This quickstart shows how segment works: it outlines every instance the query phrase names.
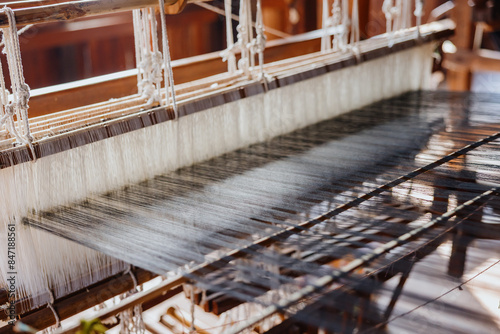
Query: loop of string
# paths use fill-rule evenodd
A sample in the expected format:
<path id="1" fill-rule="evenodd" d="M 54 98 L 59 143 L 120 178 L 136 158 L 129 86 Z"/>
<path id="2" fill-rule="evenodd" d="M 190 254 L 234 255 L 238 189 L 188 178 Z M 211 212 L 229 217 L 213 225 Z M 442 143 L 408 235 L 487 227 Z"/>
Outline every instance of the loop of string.
<path id="1" fill-rule="evenodd" d="M 3 69 L 0 64 L 0 102 L 2 106 L 0 109 L 0 127 L 3 125 L 6 129 L 15 139 L 17 145 L 27 145 L 32 156 L 32 160 L 36 160 L 36 154 L 32 143 L 33 139 L 30 132 L 28 113 L 30 93 L 30 87 L 26 84 L 23 72 L 19 40 L 19 34 L 28 29 L 30 27 L 25 27 L 18 32 L 14 13 L 12 9 L 8 7 L 3 7 L 0 11 L 6 15 L 8 20 L 9 26 L 6 28 L 2 28 L 3 38 L 1 43 L 4 47 L 3 53 L 6 54 L 7 61 L 11 82 L 12 94 L 9 99 L 9 93 L 5 83 Z"/>
<path id="2" fill-rule="evenodd" d="M 166 20 L 165 7 L 164 0 L 159 0 L 160 13 L 162 30 L 162 40 L 164 57 L 163 58 L 164 62 L 165 92 L 165 98 L 167 105 L 170 97 L 172 100 L 172 104 L 175 116 L 175 119 L 178 119 L 178 111 L 175 90 L 171 60 L 168 37 L 167 32 Z M 171 96 L 168 95 L 170 91 Z"/>
<path id="3" fill-rule="evenodd" d="M 49 308 L 52 312 L 56 321 L 55 329 L 56 328 L 60 328 L 61 326 L 60 322 L 60 318 L 54 307 L 55 299 L 53 294 L 51 290 L 49 289 L 47 289 L 50 299 L 49 303 L 47 304 L 47 308 Z"/>
<path id="4" fill-rule="evenodd" d="M 174 87 L 173 74 L 167 31 L 164 4 L 164 0 L 159 0 L 163 55 L 159 49 L 156 15 L 154 7 L 137 9 L 133 11 L 133 18 L 136 60 L 138 71 L 137 78 L 139 94 L 147 100 L 146 105 L 153 105 L 157 103 L 162 103 L 161 92 L 161 82 L 164 81 L 165 97 L 165 106 L 171 101 L 176 120 L 178 116 L 177 104 Z"/>
<path id="5" fill-rule="evenodd" d="M 331 16 L 329 14 L 329 8 L 330 0 L 323 0 L 323 8 L 322 25 L 323 33 L 321 45 L 321 50 L 324 52 L 331 50 L 338 51 L 340 50 L 345 51 L 348 45 L 349 27 L 352 23 L 349 17 L 349 2 L 345 0 L 335 0 L 332 5 Z M 333 34 L 333 40 L 330 38 Z"/>
<path id="6" fill-rule="evenodd" d="M 224 3 L 225 9 L 226 29 L 226 33 L 227 49 L 220 53 L 222 58 L 224 62 L 227 61 L 228 65 L 228 71 L 231 75 L 235 73 L 237 69 L 236 64 L 236 59 L 234 46 L 234 42 L 232 20 L 232 9 L 231 0 L 225 0 Z"/>
<path id="7" fill-rule="evenodd" d="M 162 55 L 158 49 L 156 22 L 155 12 L 153 8 L 138 9 L 133 11 L 133 19 L 136 54 L 136 59 L 138 70 L 138 90 L 142 97 L 147 99 L 147 105 L 152 105 L 156 102 L 160 102 L 160 93 L 162 77 Z"/>

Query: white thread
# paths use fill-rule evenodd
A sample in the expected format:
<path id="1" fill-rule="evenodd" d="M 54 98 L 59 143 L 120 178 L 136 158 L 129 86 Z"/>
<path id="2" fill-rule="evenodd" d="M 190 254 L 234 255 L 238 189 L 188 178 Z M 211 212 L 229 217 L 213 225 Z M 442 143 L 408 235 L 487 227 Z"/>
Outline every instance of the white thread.
<path id="1" fill-rule="evenodd" d="M 147 100 L 146 104 L 150 105 L 160 101 L 160 93 L 162 77 L 162 54 L 158 51 L 156 20 L 153 8 L 145 8 L 134 10 L 133 14 L 134 32 L 136 55 L 136 59 L 138 70 L 138 91 Z"/>
<path id="2" fill-rule="evenodd" d="M 341 41 L 342 41 L 341 45 L 341 49 L 344 50 L 347 48 L 348 42 L 348 29 L 350 24 L 349 13 L 349 0 L 343 0 L 342 5 L 342 19 L 341 28 L 342 26 L 341 33 Z"/>
<path id="3" fill-rule="evenodd" d="M 321 41 L 321 51 L 323 52 L 327 51 L 331 49 L 331 38 L 329 34 L 328 33 L 329 21 L 329 17 L 328 13 L 329 9 L 329 0 L 323 0 L 322 13 L 322 25 L 323 33 Z"/>
<path id="4" fill-rule="evenodd" d="M 414 14 L 416 17 L 417 36 L 419 39 L 420 35 L 420 27 L 422 19 L 423 13 L 423 4 L 422 0 L 415 0 L 415 9 Z"/>
<path id="5" fill-rule="evenodd" d="M 31 151 L 33 160 L 36 160 L 36 155 L 32 144 L 33 138 L 31 137 L 28 116 L 28 104 L 30 96 L 30 90 L 24 79 L 20 50 L 19 39 L 14 12 L 8 7 L 3 7 L 0 11 L 6 14 L 8 19 L 9 27 L 2 29 L 3 35 L 3 39 L 2 43 L 5 47 L 3 52 L 6 53 L 12 88 L 12 98 L 10 102 L 8 97 L 9 93 L 5 85 L 5 81 L 3 75 L 3 70 L 0 66 L 0 88 L 1 102 L 3 107 L 0 116 L 0 126 L 4 125 L 9 133 L 15 137 L 17 143 L 29 146 Z M 16 121 L 13 120 L 16 115 Z M 21 32 L 27 30 L 23 29 Z"/>
<path id="6" fill-rule="evenodd" d="M 359 17 L 359 11 L 358 0 L 354 0 L 353 3 L 352 13 L 351 24 L 351 44 L 352 48 L 357 48 L 357 46 L 360 40 L 360 36 Z"/>
<path id="7" fill-rule="evenodd" d="M 225 0 L 224 3 L 225 8 L 226 28 L 226 34 L 227 48 L 220 54 L 223 59 L 223 61 L 227 61 L 228 65 L 228 71 L 231 75 L 235 73 L 237 69 L 236 63 L 236 59 L 234 47 L 234 42 L 232 20 L 232 9 L 231 0 Z"/>
<path id="8" fill-rule="evenodd" d="M 397 0 L 397 4 L 394 4 L 394 0 L 384 0 L 382 7 L 382 10 L 385 15 L 386 21 L 386 31 L 388 36 L 389 44 L 391 48 L 394 43 L 394 33 L 399 28 L 395 25 L 399 22 L 398 17 L 400 16 L 401 8 L 401 1 Z"/>
<path id="9" fill-rule="evenodd" d="M 59 328 L 61 327 L 59 315 L 58 314 L 54 308 L 54 306 L 53 306 L 55 302 L 54 296 L 51 290 L 50 289 L 46 289 L 49 294 L 50 300 L 47 306 L 52 312 L 56 321 L 55 328 Z"/>
<path id="10" fill-rule="evenodd" d="M 345 51 L 348 46 L 349 28 L 351 24 L 351 21 L 349 17 L 349 2 L 346 0 L 335 0 L 332 5 L 331 16 L 328 15 L 329 0 L 323 0 L 323 22 L 322 26 L 324 31 L 322 38 L 322 51 L 324 52 L 333 49 L 335 52 L 340 50 Z M 330 39 L 333 34 L 333 40 Z"/>
<path id="11" fill-rule="evenodd" d="M 332 47 L 335 51 L 339 50 L 341 43 L 341 32 L 339 31 L 342 23 L 342 11 L 341 7 L 340 2 L 339 0 L 335 0 L 333 4 L 332 5 L 332 9 L 331 26 L 336 27 L 337 29 L 334 34 L 333 42 Z"/>
<path id="12" fill-rule="evenodd" d="M 173 75 L 173 71 L 171 61 L 171 57 L 169 47 L 169 43 L 168 39 L 166 21 L 166 17 L 164 0 L 159 0 L 160 13 L 162 30 L 162 41 L 163 45 L 164 61 L 165 98 L 167 105 L 169 100 L 169 92 L 170 90 L 172 100 L 172 104 L 175 116 L 175 119 L 178 119 L 178 111 L 176 99 L 174 82 Z M 168 69 L 168 75 L 166 74 Z"/>
<path id="13" fill-rule="evenodd" d="M 195 324 L 195 311 L 194 292 L 194 286 L 191 286 L 190 290 L 191 308 L 190 306 L 191 320 L 190 333 L 194 333 L 196 331 Z"/>
<path id="14" fill-rule="evenodd" d="M 238 41 L 235 46 L 240 50 L 241 54 L 241 58 L 238 62 L 238 69 L 242 71 L 245 75 L 249 75 L 250 65 L 251 67 L 250 58 L 250 53 L 249 46 L 251 39 L 252 32 L 251 19 L 251 11 L 249 6 L 250 4 L 248 0 L 240 0 L 240 21 L 237 27 L 238 35 Z"/>
<path id="15" fill-rule="evenodd" d="M 259 79 L 264 78 L 264 52 L 267 38 L 266 37 L 264 28 L 262 11 L 261 0 L 257 0 L 256 28 L 256 38 L 252 40 L 251 45 L 252 50 L 252 54 L 257 53 L 259 58 Z"/>
<path id="16" fill-rule="evenodd" d="M 128 268 L 125 270 L 123 274 L 125 275 L 129 274 L 130 275 L 134 285 L 133 291 L 137 291 L 138 282 L 135 275 L 132 270 L 132 266 L 129 264 Z"/>

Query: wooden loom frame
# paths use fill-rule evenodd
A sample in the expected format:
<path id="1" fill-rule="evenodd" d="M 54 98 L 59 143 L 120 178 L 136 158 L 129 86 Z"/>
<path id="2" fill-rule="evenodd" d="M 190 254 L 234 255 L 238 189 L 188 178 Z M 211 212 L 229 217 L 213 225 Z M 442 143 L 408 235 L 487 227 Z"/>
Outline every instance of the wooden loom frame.
<path id="1" fill-rule="evenodd" d="M 448 21 L 434 24 L 432 30 L 422 32 L 420 39 L 415 39 L 414 35 L 402 37 L 390 49 L 384 42 L 361 52 L 359 55 L 347 54 L 333 61 L 326 61 L 316 68 L 303 71 L 292 71 L 288 74 L 279 76 L 265 83 L 261 82 L 247 82 L 223 92 L 217 91 L 200 98 L 192 98 L 186 103 L 180 105 L 180 117 L 204 110 L 208 108 L 259 94 L 265 93 L 269 89 L 274 89 L 322 75 L 329 72 L 356 65 L 361 62 L 376 59 L 397 52 L 405 50 L 423 43 L 435 41 L 450 36 L 453 31 L 453 25 Z M 53 152 L 60 152 L 93 142 L 93 140 L 101 140 L 126 132 L 131 131 L 173 119 L 173 113 L 170 107 L 158 107 L 153 109 L 114 120 L 110 120 L 102 124 L 98 124 L 84 130 L 77 130 L 34 144 L 37 158 L 42 158 L 43 148 L 51 146 Z M 129 89 L 136 88 L 135 75 L 125 76 L 112 80 L 97 81 L 88 85 L 74 85 L 69 89 L 63 89 L 68 86 L 61 85 L 62 90 L 55 90 L 46 94 L 35 95 L 31 101 L 32 107 L 46 108 L 47 102 L 55 97 L 69 98 L 76 90 L 85 89 L 87 93 L 92 94 L 96 91 L 104 91 L 103 87 L 112 87 Z M 276 42 L 266 51 L 266 61 L 274 61 L 283 59 L 282 54 L 295 56 L 306 50 L 316 49 L 319 45 L 320 32 L 316 32 Z M 185 72 L 187 82 L 197 78 L 190 77 L 187 73 L 192 71 L 193 66 L 209 69 L 208 74 L 217 74 L 225 71 L 225 65 L 215 53 L 207 56 L 197 57 L 189 61 L 179 61 L 174 75 Z M 32 157 L 27 147 L 17 147 L 0 152 L 0 169 L 31 161 Z M 56 303 L 57 309 L 62 318 L 70 315 L 77 309 L 74 304 L 75 299 L 69 296 L 60 303 Z M 127 277 L 103 281 L 97 285 L 94 291 L 106 291 L 109 285 L 128 280 L 118 294 L 122 293 L 130 289 L 131 280 Z M 42 315 L 48 315 L 51 310 L 45 309 L 34 313 L 32 317 L 45 318 L 45 324 L 50 323 L 50 318 Z M 139 282 L 144 282 L 154 276 L 150 273 L 138 270 Z M 159 294 L 151 293 L 146 297 L 135 302 L 139 303 L 164 294 L 164 289 Z M 82 140 L 82 131 L 94 131 L 91 140 Z M 180 281 L 165 290 L 175 289 L 184 281 Z M 80 292 L 74 294 L 74 298 L 80 298 L 84 295 Z M 83 304 L 91 307 L 89 300 L 84 300 Z M 54 20 L 67 19 L 55 15 Z M 0 16 L 0 26 L 5 23 Z M 144 1 L 135 1 L 143 6 Z M 94 305 L 99 303 L 96 298 Z M 19 24 L 25 22 L 20 19 Z M 216 67 L 211 65 L 218 63 Z"/>

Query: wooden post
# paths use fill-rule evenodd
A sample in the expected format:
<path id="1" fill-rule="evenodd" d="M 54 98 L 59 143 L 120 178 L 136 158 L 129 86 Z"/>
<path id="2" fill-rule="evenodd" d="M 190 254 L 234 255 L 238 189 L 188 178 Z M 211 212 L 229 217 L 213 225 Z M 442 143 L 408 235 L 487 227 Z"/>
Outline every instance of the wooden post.
<path id="1" fill-rule="evenodd" d="M 461 49 L 466 50 L 470 50 L 472 46 L 473 34 L 472 13 L 472 9 L 467 1 L 455 1 L 455 8 L 452 12 L 452 19 L 457 23 L 455 31 L 455 35 L 451 40 L 460 52 Z M 458 67 L 453 69 L 449 69 L 447 73 L 447 80 L 450 91 L 466 91 L 470 89 L 471 81 L 471 73 L 469 67 L 459 68 Z"/>

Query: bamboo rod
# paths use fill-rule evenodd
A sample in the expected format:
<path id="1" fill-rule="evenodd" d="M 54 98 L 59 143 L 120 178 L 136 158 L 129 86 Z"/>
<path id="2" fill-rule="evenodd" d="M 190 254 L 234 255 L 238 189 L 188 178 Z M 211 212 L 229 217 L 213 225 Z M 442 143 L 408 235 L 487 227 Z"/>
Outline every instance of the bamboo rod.
<path id="1" fill-rule="evenodd" d="M 102 14 L 106 14 L 131 10 L 140 8 L 158 6 L 158 0 L 84 0 L 60 3 L 56 0 L 51 0 L 49 4 L 43 1 L 30 1 L 30 5 L 35 7 L 27 7 L 20 8 L 14 11 L 17 25 L 24 25 L 38 23 L 45 23 L 57 21 L 71 20 L 91 16 Z M 188 0 L 164 0 L 166 6 L 184 4 Z M 0 27 L 8 27 L 8 22 L 6 14 L 0 14 Z M 22 4 L 12 3 L 13 8 Z"/>

